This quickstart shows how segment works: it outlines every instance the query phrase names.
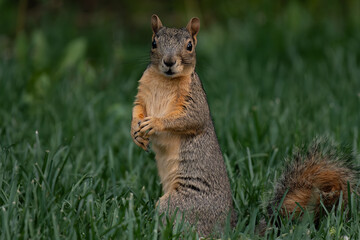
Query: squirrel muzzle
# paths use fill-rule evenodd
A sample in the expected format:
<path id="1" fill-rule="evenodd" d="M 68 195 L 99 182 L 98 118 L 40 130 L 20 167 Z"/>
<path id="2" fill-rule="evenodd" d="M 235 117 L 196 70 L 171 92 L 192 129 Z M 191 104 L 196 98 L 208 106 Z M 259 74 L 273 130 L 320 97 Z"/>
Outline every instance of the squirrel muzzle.
<path id="1" fill-rule="evenodd" d="M 183 71 L 183 67 L 181 64 L 181 59 L 177 58 L 173 56 L 166 56 L 164 57 L 163 58 L 161 64 L 159 67 L 160 68 L 159 70 L 166 76 L 171 77 L 175 77 L 177 74 L 182 72 Z"/>

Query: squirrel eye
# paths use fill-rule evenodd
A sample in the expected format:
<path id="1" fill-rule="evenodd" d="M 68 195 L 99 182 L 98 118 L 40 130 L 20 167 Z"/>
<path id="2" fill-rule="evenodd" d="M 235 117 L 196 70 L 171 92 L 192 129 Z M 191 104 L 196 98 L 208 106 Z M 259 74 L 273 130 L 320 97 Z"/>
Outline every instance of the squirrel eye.
<path id="1" fill-rule="evenodd" d="M 187 49 L 188 51 L 192 51 L 192 44 L 190 40 L 187 45 Z"/>
<path id="2" fill-rule="evenodd" d="M 157 46 L 155 39 L 154 39 L 152 43 L 152 47 L 154 50 Z"/>

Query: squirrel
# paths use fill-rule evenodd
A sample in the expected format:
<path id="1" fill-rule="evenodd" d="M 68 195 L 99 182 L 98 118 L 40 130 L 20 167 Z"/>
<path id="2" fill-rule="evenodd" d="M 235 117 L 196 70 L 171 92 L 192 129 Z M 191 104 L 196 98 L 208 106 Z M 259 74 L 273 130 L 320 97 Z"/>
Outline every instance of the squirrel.
<path id="1" fill-rule="evenodd" d="M 197 37 L 200 27 L 200 19 L 192 18 L 185 28 L 165 28 L 157 15 L 153 15 L 151 19 L 152 31 L 151 61 L 139 81 L 138 91 L 132 113 L 131 134 L 135 143 L 146 151 L 149 147 L 149 141 L 151 141 L 164 194 L 158 201 L 159 212 L 172 214 L 176 211 L 183 213 L 188 223 L 197 225 L 197 231 L 202 235 L 210 235 L 215 228 L 223 228 L 229 213 L 232 217 L 232 222 L 235 226 L 235 213 L 233 206 L 230 185 L 225 165 L 210 113 L 206 95 L 201 82 L 195 70 Z"/>
<path id="2" fill-rule="evenodd" d="M 162 185 L 163 195 L 158 202 L 159 212 L 168 214 L 183 213 L 186 221 L 195 226 L 200 236 L 208 236 L 214 232 L 222 230 L 229 215 L 231 227 L 235 227 L 237 220 L 237 215 L 233 205 L 229 180 L 221 151 L 215 131 L 208 104 L 206 95 L 201 82 L 195 70 L 197 37 L 200 27 L 200 19 L 192 18 L 185 28 L 165 28 L 158 16 L 154 14 L 151 18 L 151 24 L 153 33 L 151 47 L 151 61 L 139 81 L 138 91 L 132 112 L 131 135 L 136 145 L 148 152 L 150 142 L 155 155 L 158 171 Z M 343 204 L 347 203 L 348 190 L 347 183 L 353 184 L 356 177 L 355 171 L 332 155 L 322 155 L 316 147 L 305 158 L 299 155 L 289 166 L 276 186 L 274 197 L 270 202 L 267 210 L 270 220 L 275 214 L 275 207 L 279 209 L 279 215 L 284 216 L 295 211 L 297 215 L 301 216 L 301 209 L 298 205 L 313 211 L 319 218 L 321 209 L 320 198 L 328 210 L 339 201 L 342 192 Z M 259 226 L 260 232 L 264 233 L 267 225 L 262 222 Z"/>

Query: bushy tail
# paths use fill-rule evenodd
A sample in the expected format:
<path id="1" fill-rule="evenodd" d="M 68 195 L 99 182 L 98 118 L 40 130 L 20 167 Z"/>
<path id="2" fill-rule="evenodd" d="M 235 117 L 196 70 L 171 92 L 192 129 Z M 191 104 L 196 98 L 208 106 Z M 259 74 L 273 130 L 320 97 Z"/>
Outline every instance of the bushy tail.
<path id="1" fill-rule="evenodd" d="M 274 215 L 274 210 L 280 209 L 278 214 L 282 216 L 289 216 L 294 212 L 294 217 L 301 217 L 303 208 L 313 213 L 316 223 L 321 216 L 322 211 L 324 207 L 330 211 L 333 207 L 338 205 L 341 194 L 342 196 L 342 203 L 346 206 L 348 203 L 348 191 L 355 191 L 358 177 L 358 170 L 352 164 L 352 154 L 347 154 L 346 151 L 337 151 L 338 148 L 331 144 L 329 145 L 328 141 L 316 141 L 305 153 L 297 152 L 276 185 L 274 197 L 270 202 L 267 208 L 268 213 L 270 217 Z"/>

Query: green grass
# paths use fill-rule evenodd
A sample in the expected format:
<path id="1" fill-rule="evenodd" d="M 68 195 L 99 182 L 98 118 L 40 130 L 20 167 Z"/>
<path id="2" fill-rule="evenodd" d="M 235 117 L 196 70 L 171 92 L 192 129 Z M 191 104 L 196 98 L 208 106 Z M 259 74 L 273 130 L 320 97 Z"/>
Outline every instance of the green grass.
<path id="1" fill-rule="evenodd" d="M 124 37 L 122 30 L 105 29 L 100 25 L 78 37 L 65 22 L 57 23 L 56 28 L 46 25 L 32 31 L 18 34 L 11 45 L 1 41 L 0 82 L 0 219 L 2 239 L 163 239 L 176 238 L 183 234 L 185 238 L 195 238 L 195 234 L 187 229 L 185 224 L 180 223 L 174 228 L 164 226 L 155 210 L 156 201 L 162 194 L 153 153 L 147 154 L 133 144 L 129 133 L 132 103 L 136 92 L 137 82 L 146 66 L 150 38 L 135 43 Z M 217 133 L 231 181 L 235 206 L 239 216 L 238 227 L 224 232 L 224 238 L 255 239 L 254 228 L 265 213 L 264 207 L 284 165 L 284 159 L 291 154 L 293 148 L 312 141 L 317 136 L 329 136 L 336 141 L 345 143 L 353 148 L 356 164 L 360 164 L 359 154 L 360 142 L 360 36 L 358 30 L 346 30 L 328 23 L 305 22 L 295 26 L 286 20 L 263 23 L 250 18 L 242 21 L 230 20 L 225 24 L 213 24 L 201 29 L 199 37 L 197 70 L 206 90 Z M 339 211 L 332 210 L 316 229 L 309 219 L 295 224 L 289 222 L 271 232 L 268 238 L 273 239 L 278 235 L 283 239 L 339 239 L 344 236 L 354 239 L 360 238 L 360 208 L 358 196 L 352 194 L 349 218 Z M 109 40 L 111 34 L 118 35 L 119 40 Z M 57 32 L 65 32 L 60 37 Z"/>

